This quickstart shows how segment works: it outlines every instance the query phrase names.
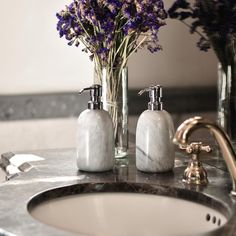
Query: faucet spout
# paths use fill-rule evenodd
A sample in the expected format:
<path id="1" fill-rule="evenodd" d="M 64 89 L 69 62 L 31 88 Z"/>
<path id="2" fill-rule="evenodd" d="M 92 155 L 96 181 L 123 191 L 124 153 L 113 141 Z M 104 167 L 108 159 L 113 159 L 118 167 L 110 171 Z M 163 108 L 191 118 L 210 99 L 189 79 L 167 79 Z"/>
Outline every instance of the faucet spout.
<path id="1" fill-rule="evenodd" d="M 185 146 L 188 142 L 188 140 L 193 131 L 202 128 L 210 129 L 208 130 L 212 133 L 216 140 L 220 148 L 228 169 L 231 176 L 232 182 L 232 189 L 231 194 L 236 197 L 236 155 L 230 140 L 228 136 L 223 129 L 218 126 L 218 125 L 211 121 L 201 117 L 194 117 L 189 119 L 188 119 L 181 124 L 178 128 L 175 134 L 173 141 L 175 144 Z"/>

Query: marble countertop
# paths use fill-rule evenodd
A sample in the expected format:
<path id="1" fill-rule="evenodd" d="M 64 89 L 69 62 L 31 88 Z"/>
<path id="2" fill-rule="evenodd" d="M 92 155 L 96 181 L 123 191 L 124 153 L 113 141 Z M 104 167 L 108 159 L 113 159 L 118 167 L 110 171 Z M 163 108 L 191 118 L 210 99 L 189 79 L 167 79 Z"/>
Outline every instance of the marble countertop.
<path id="1" fill-rule="evenodd" d="M 222 205 L 226 209 L 223 213 L 230 218 L 229 223 L 206 235 L 236 235 L 236 199 L 229 195 L 231 188 L 231 181 L 223 160 L 214 154 L 210 156 L 203 155 L 204 165 L 208 173 L 209 183 L 207 186 L 192 186 L 184 184 L 181 180 L 189 158 L 181 153 L 176 152 L 176 156 L 175 167 L 173 172 L 158 174 L 150 174 L 141 172 L 136 170 L 134 160 L 134 147 L 131 147 L 130 152 L 131 153 L 127 159 L 117 161 L 113 171 L 101 173 L 87 173 L 78 171 L 76 165 L 76 154 L 75 149 L 63 149 L 34 151 L 30 153 L 45 159 L 29 163 L 25 169 L 26 173 L 20 173 L 9 181 L 0 184 L 0 235 L 35 236 L 43 235 L 58 236 L 75 235 L 46 225 L 34 219 L 28 212 L 28 204 L 32 197 L 47 190 L 69 186 L 70 191 L 76 191 L 79 185 L 88 183 L 97 184 L 110 184 L 111 189 L 115 186 L 120 186 L 125 184 L 139 186 L 147 192 L 154 187 L 158 187 L 158 194 L 172 196 L 187 199 L 201 203 L 223 211 Z M 54 196 L 50 196 L 51 198 L 63 194 L 59 191 L 55 191 Z M 37 198 L 39 202 L 44 199 Z"/>

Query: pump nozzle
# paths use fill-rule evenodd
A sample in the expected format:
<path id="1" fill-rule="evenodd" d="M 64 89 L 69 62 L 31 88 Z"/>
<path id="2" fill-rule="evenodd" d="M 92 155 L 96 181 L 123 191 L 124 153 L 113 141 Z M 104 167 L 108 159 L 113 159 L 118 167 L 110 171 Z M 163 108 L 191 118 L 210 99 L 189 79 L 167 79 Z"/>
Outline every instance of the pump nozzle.
<path id="1" fill-rule="evenodd" d="M 95 84 L 89 87 L 85 88 L 83 88 L 83 89 L 79 91 L 79 95 L 80 95 L 85 91 L 89 90 L 90 92 L 90 101 L 88 103 L 88 108 L 91 109 L 102 109 L 102 104 L 101 100 L 102 92 L 102 86 L 98 84 Z"/>
<path id="2" fill-rule="evenodd" d="M 149 90 L 149 88 L 145 88 L 145 89 L 139 91 L 138 94 L 139 95 L 141 96 L 144 92 L 148 92 Z"/>
<path id="3" fill-rule="evenodd" d="M 151 86 L 140 91 L 139 92 L 138 94 L 141 95 L 145 92 L 149 92 L 150 103 L 149 101 L 148 105 L 148 109 L 151 110 L 161 110 L 163 109 L 162 98 L 162 86 L 158 85 L 154 85 L 156 86 Z"/>

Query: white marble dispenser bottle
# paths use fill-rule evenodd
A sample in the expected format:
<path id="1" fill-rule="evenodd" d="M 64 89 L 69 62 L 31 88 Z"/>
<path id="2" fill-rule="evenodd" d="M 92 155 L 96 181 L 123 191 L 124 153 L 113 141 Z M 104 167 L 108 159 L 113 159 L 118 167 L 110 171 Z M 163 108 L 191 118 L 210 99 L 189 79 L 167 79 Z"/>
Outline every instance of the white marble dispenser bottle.
<path id="1" fill-rule="evenodd" d="M 88 103 L 88 109 L 87 109 L 81 113 L 78 119 L 76 140 L 77 146 L 77 165 L 79 170 L 87 171 L 92 172 L 99 172 L 111 170 L 113 168 L 115 157 L 113 126 L 110 116 L 107 111 L 103 110 L 102 105 L 101 99 L 102 93 L 102 89 L 101 85 L 94 85 L 80 91 L 80 95 L 84 90 L 90 90 L 90 100 Z"/>
<path id="2" fill-rule="evenodd" d="M 151 86 L 139 92 L 139 96 L 140 95 L 145 92 L 149 92 L 150 101 L 148 104 L 148 110 L 144 111 L 140 116 L 138 120 L 136 132 L 136 166 L 138 170 L 146 172 L 158 173 L 159 172 L 164 172 L 172 170 L 174 166 L 174 146 L 172 140 L 174 133 L 174 127 L 172 119 L 169 113 L 163 110 L 162 97 L 162 87 L 158 85 L 156 86 Z"/>

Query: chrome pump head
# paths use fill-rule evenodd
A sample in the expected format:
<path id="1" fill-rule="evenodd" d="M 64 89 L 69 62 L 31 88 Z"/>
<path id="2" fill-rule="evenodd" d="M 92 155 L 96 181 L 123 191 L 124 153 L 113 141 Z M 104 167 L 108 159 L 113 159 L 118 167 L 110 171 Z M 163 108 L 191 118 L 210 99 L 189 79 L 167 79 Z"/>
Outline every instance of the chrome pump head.
<path id="1" fill-rule="evenodd" d="M 162 86 L 158 85 L 154 85 L 156 86 L 151 86 L 140 91 L 139 92 L 138 94 L 141 95 L 145 92 L 149 92 L 150 103 L 149 101 L 148 105 L 148 109 L 151 110 L 161 110 L 163 109 L 162 96 Z"/>
<path id="2" fill-rule="evenodd" d="M 89 90 L 90 92 L 90 101 L 88 103 L 88 109 L 95 110 L 101 110 L 103 107 L 103 105 L 101 101 L 102 93 L 102 86 L 97 84 L 95 84 L 89 87 L 85 88 L 83 88 L 83 89 L 79 91 L 79 95 L 81 95 L 84 91 Z"/>

